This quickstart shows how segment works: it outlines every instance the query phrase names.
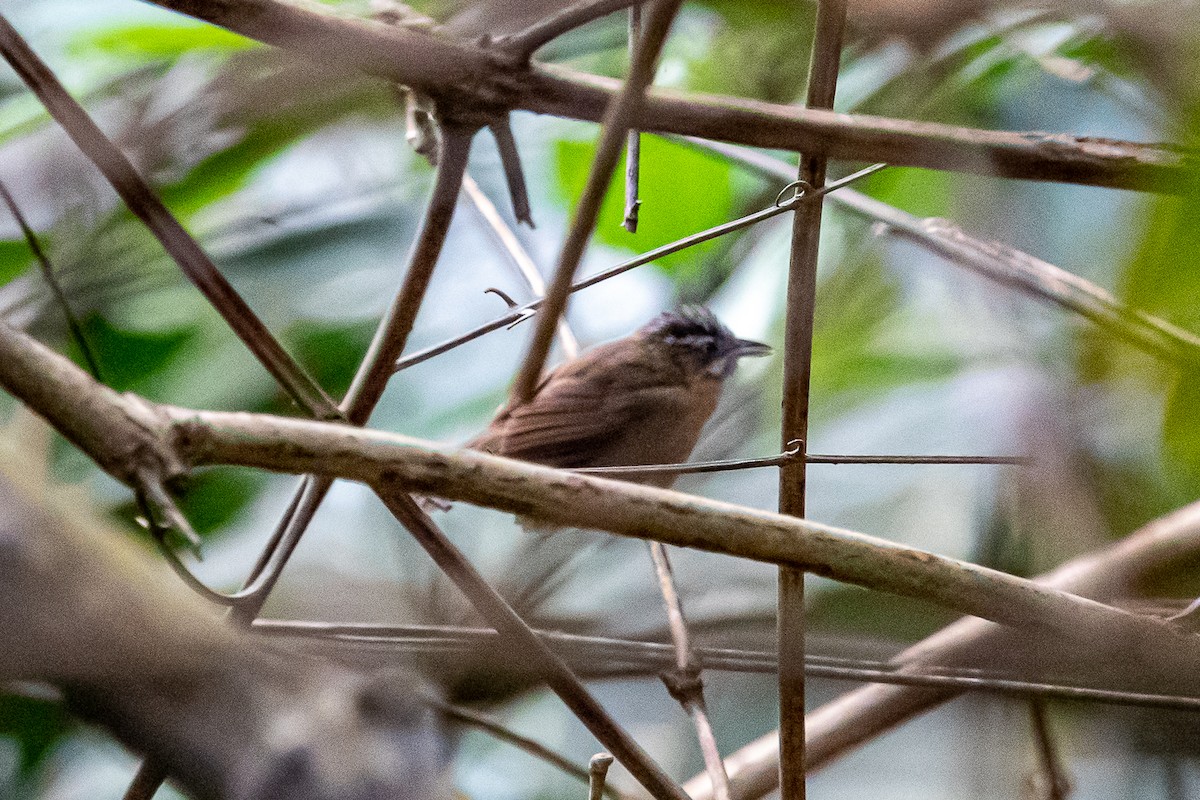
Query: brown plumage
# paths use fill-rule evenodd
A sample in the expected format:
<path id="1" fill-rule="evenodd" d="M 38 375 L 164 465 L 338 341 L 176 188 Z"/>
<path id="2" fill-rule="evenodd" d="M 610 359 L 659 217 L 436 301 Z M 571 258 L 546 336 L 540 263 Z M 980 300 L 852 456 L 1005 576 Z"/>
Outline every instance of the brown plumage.
<path id="1" fill-rule="evenodd" d="M 500 410 L 485 432 L 467 445 L 472 449 L 561 468 L 571 468 L 674 463 L 687 460 L 717 402 L 723 382 L 733 372 L 740 357 L 770 353 L 768 345 L 737 338 L 705 308 L 664 313 L 627 337 L 596 347 L 558 367 L 544 379 L 529 402 Z M 674 482 L 674 475 L 657 475 L 630 479 L 664 487 Z"/>

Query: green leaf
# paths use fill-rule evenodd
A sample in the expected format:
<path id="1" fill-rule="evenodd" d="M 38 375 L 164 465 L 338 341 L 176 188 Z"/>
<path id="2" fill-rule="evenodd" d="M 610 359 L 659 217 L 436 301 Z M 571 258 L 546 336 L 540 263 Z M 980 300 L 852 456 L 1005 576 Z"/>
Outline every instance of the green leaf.
<path id="1" fill-rule="evenodd" d="M 637 234 L 630 234 L 621 227 L 624 205 L 624 160 L 618 168 L 603 201 L 595 237 L 603 243 L 635 252 L 643 252 L 729 220 L 733 207 L 733 180 L 731 166 L 722 159 L 680 144 L 649 135 L 642 135 L 640 194 L 642 204 Z M 593 142 L 562 140 L 556 146 L 558 189 L 573 206 L 583 189 L 595 152 Z M 701 272 L 704 256 L 719 245 L 711 241 L 658 260 L 657 264 L 678 281 L 685 282 Z"/>
<path id="2" fill-rule="evenodd" d="M 75 39 L 68 48 L 72 55 L 81 56 L 100 54 L 111 56 L 122 56 L 143 59 L 174 59 L 186 54 L 204 50 L 228 52 L 235 52 L 262 46 L 258 42 L 214 25 L 181 21 L 176 23 L 149 25 L 145 24 L 121 25 L 88 32 Z"/>
<path id="3" fill-rule="evenodd" d="M 16 739 L 20 753 L 19 778 L 29 779 L 43 762 L 54 746 L 71 728 L 70 718 L 59 703 L 47 700 L 11 695 L 0 695 L 0 735 Z"/>
<path id="4" fill-rule="evenodd" d="M 841 261 L 819 285 L 813 349 L 822 356 L 814 360 L 811 381 L 815 415 L 837 416 L 858 405 L 876 398 L 897 387 L 945 379 L 963 367 L 961 359 L 949 351 L 935 347 L 898 353 L 893 343 L 897 331 L 921 322 L 900 316 L 900 292 L 876 257 Z"/>
<path id="5" fill-rule="evenodd" d="M 209 470 L 192 474 L 175 493 L 181 509 L 197 533 L 204 534 L 219 530 L 234 520 L 258 495 L 268 482 L 263 473 L 250 470 L 225 468 Z"/>
<path id="6" fill-rule="evenodd" d="M 192 329 L 177 329 L 150 332 L 119 329 L 99 315 L 90 315 L 82 324 L 85 338 L 96 356 L 105 382 L 116 391 L 131 391 L 150 396 L 156 395 L 150 388 L 155 376 L 169 366 L 175 357 L 194 334 Z"/>
<path id="7" fill-rule="evenodd" d="M 373 320 L 356 321 L 345 324 L 332 324 L 305 320 L 292 325 L 288 332 L 288 340 L 292 343 L 289 349 L 305 369 L 331 396 L 339 397 L 345 394 L 370 342 L 376 325 Z"/>
<path id="8" fill-rule="evenodd" d="M 348 115 L 393 114 L 394 106 L 388 94 L 378 85 L 364 81 L 347 80 L 334 91 L 326 92 L 310 102 L 294 102 L 285 109 L 277 109 L 264 116 L 249 115 L 229 120 L 223 129 L 244 131 L 237 141 L 204 158 L 177 183 L 160 188 L 162 199 L 176 215 L 186 218 L 216 201 L 225 198 L 246 185 L 258 168 L 323 127 Z M 254 84 L 261 90 L 262 75 L 238 75 L 236 81 Z M 233 74 L 246 67 L 231 62 L 226 69 Z"/>
<path id="9" fill-rule="evenodd" d="M 920 217 L 952 217 L 955 209 L 956 190 L 963 183 L 960 178 L 948 172 L 915 168 L 888 168 L 865 179 L 855 188 L 872 197 Z"/>
<path id="10" fill-rule="evenodd" d="M 1163 424 L 1164 446 L 1169 456 L 1190 475 L 1192 481 L 1200 481 L 1200 369 L 1182 369 L 1168 395 Z"/>
<path id="11" fill-rule="evenodd" d="M 0 241 L 0 285 L 6 284 L 29 269 L 33 263 L 33 257 L 26 241 L 22 239 Z"/>
<path id="12" fill-rule="evenodd" d="M 1187 197 L 1158 197 L 1149 205 L 1143 226 L 1145 234 L 1141 247 L 1134 261 L 1127 270 L 1121 292 L 1125 300 L 1135 307 L 1159 315 L 1192 332 L 1200 333 L 1200 255 L 1200 198 L 1194 194 Z"/>

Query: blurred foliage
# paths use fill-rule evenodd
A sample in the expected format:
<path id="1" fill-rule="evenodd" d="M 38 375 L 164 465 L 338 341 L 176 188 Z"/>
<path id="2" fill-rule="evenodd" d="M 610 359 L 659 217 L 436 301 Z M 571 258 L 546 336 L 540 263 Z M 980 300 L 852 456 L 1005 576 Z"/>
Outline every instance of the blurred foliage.
<path id="1" fill-rule="evenodd" d="M 1069 465 L 1041 486 L 1012 469 L 813 467 L 809 513 L 822 521 L 1027 574 L 1094 547 L 1200 495 L 1200 375 L 1157 362 L 1051 306 L 968 273 L 830 205 L 823 232 L 814 347 L 811 450 L 858 453 L 1034 453 L 1041 462 Z M 14 22 L 129 155 L 295 357 L 336 398 L 344 393 L 403 274 L 405 254 L 419 223 L 431 170 L 406 150 L 399 106 L 392 87 L 290 58 L 233 34 L 127 0 L 105 3 L 15 2 Z M 1194 94 L 1175 76 L 1192 74 L 1175 44 L 1196 34 L 1190 23 L 1155 30 L 1153 14 L 946 4 L 909 3 L 907 25 L 888 32 L 857 16 L 848 32 L 837 109 L 989 128 L 1029 128 L 1151 141 L 1195 141 Z M 178 405 L 298 413 L 16 80 L 0 76 L 0 171 L 45 244 L 110 386 Z M 1109 288 L 1133 306 L 1200 334 L 1200 252 L 1195 198 L 1164 198 L 892 167 L 855 188 L 920 217 L 949 217 L 970 233 L 1010 243 Z M 435 623 L 466 611 L 429 587 L 429 567 L 365 490 L 339 484 L 285 573 L 274 613 Z M 784 218 L 669 257 L 577 296 L 570 316 L 586 343 L 625 334 L 659 307 L 708 301 L 740 335 L 781 342 L 789 229 Z M 610 542 L 538 567 L 531 554 L 548 555 L 496 514 L 458 507 L 444 517 L 446 528 L 489 576 L 540 599 L 526 610 L 535 624 L 616 635 L 661 634 L 660 604 L 641 548 Z M 803 2 L 704 0 L 686 6 L 662 59 L 660 86 L 788 103 L 804 96 L 814 6 Z M 655 136 L 642 136 L 640 230 L 623 231 L 621 167 L 608 190 L 586 269 L 615 262 L 768 205 L 780 187 L 719 155 Z M 491 335 L 396 376 L 372 424 L 418 436 L 470 436 L 502 401 L 528 325 Z M 214 468 L 173 487 L 210 554 L 198 571 L 213 586 L 236 586 L 287 502 L 293 481 L 243 470 Z M 543 271 L 552 265 L 594 153 L 594 128 L 517 113 L 514 119 L 539 228 L 516 233 Z M 690 616 L 708 643 L 770 647 L 775 572 L 763 566 L 680 550 L 675 564 Z M 458 334 L 500 311 L 484 288 L 515 283 L 509 264 L 471 214 L 459 213 L 408 351 Z M 60 707 L 44 701 L 2 696 L 0 730 L 18 750 L 11 777 L 0 770 L 0 797 L 35 783 L 54 798 L 71 797 L 68 776 L 90 773 L 109 756 L 79 743 Z M 811 593 L 814 631 L 888 653 L 948 621 L 937 609 L 817 580 Z M 777 450 L 782 363 L 744 365 L 697 457 L 760 455 Z M 0 313 L 73 356 L 78 354 L 15 226 L 0 229 Z M 700 766 L 688 732 L 654 680 L 599 685 L 604 700 L 646 731 L 681 776 Z M 529 798 L 577 790 L 539 767 L 513 769 L 510 751 L 467 743 L 459 780 L 475 797 Z M 973 718 L 956 734 L 952 709 L 920 747 L 951 754 L 933 767 L 867 788 L 877 798 L 959 796 L 962 741 L 979 733 Z M 625 16 L 617 14 L 562 37 L 538 57 L 605 75 L 623 75 L 627 61 Z M 749 685 L 714 679 L 714 724 L 731 748 L 772 727 L 770 703 L 737 695 Z M 529 695 L 499 710 L 585 763 L 592 744 L 558 706 Z M 775 504 L 775 475 L 763 469 L 690 480 L 684 489 L 760 507 Z M 137 512 L 128 494 L 61 441 L 53 450 L 60 479 L 88 481 L 114 514 L 128 523 Z M 888 739 L 821 773 L 836 794 L 865 793 L 859 779 L 906 761 Z M 448 689 L 484 702 L 510 692 L 503 669 L 489 675 L 485 662 Z M 484 141 L 472 152 L 471 173 L 508 217 L 495 151 Z M 416 6 L 447 22 L 446 35 L 470 35 L 471 3 L 427 2 Z M 1156 577 L 1148 592 L 1200 591 L 1195 567 Z M 991 784 L 1001 786 L 1027 743 L 1008 732 Z M 1084 776 L 1080 796 L 1116 797 L 1122 783 Z M 337 4 L 348 13 L 365 13 L 366 2 Z M 840 687 L 814 681 L 817 694 Z"/>
<path id="2" fill-rule="evenodd" d="M 619 163 L 601 206 L 596 235 L 598 241 L 634 252 L 644 252 L 729 220 L 732 214 L 734 199 L 733 170 L 725 160 L 682 144 L 651 135 L 642 135 L 639 195 L 645 211 L 640 214 L 636 233 L 629 233 L 619 225 L 624 215 L 624 157 Z M 583 189 L 596 149 L 593 141 L 560 140 L 557 145 L 556 158 L 559 189 L 564 200 L 573 203 Z M 682 284 L 697 279 L 698 273 L 713 268 L 703 257 L 719 248 L 717 241 L 710 241 L 655 261 Z"/>
<path id="3" fill-rule="evenodd" d="M 59 703 L 48 700 L 10 695 L 0 695 L 0 736 L 12 737 L 18 743 L 20 754 L 17 778 L 20 782 L 31 778 L 47 757 L 55 743 L 71 729 L 72 724 L 68 715 Z"/>
<path id="4" fill-rule="evenodd" d="M 17 241 L 0 241 L 0 285 L 4 284 L 19 276 L 32 266 L 33 260 L 27 242 L 21 240 Z"/>
<path id="5" fill-rule="evenodd" d="M 173 24 L 143 25 L 118 25 L 90 32 L 76 40 L 71 49 L 72 54 L 85 57 L 101 56 L 136 60 L 153 59 L 173 59 L 185 54 L 209 51 L 227 53 L 260 47 L 258 43 L 225 29 L 184 18 L 175 20 Z"/>
<path id="6" fill-rule="evenodd" d="M 150 396 L 159 394 L 154 383 L 156 377 L 177 357 L 187 341 L 194 336 L 194 332 L 183 328 L 149 332 L 118 329 L 99 315 L 91 315 L 85 321 L 83 328 L 84 337 L 97 355 L 101 373 L 106 384 L 119 391 L 128 391 Z"/>
<path id="7" fill-rule="evenodd" d="M 689 58 L 687 87 L 697 91 L 756 98 L 785 103 L 804 97 L 806 89 L 808 58 L 798 56 L 810 51 L 815 5 L 774 2 L 770 0 L 710 0 L 699 5 L 712 12 L 715 31 L 704 50 Z"/>

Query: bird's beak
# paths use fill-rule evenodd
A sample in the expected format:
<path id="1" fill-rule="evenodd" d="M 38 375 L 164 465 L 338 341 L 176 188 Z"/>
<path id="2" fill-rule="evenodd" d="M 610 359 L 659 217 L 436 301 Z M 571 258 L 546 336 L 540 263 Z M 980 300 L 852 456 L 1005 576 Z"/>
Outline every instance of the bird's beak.
<path id="1" fill-rule="evenodd" d="M 748 356 L 764 356 L 768 355 L 772 352 L 772 348 L 768 345 L 760 342 L 742 339 L 738 339 L 732 349 L 731 354 L 738 358 Z"/>

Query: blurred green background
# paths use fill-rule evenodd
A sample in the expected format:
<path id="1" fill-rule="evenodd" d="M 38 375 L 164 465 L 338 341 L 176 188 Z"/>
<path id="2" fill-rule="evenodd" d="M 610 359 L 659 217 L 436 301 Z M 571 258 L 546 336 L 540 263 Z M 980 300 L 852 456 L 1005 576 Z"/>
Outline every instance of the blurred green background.
<path id="1" fill-rule="evenodd" d="M 1200 483 L 1200 382 L 1036 298 L 987 281 L 830 204 L 821 243 L 811 453 L 1032 454 L 1033 466 L 812 466 L 808 506 L 813 519 L 1029 576 L 1098 546 L 1195 497 Z M 290 351 L 336 396 L 344 391 L 402 274 L 433 171 L 405 145 L 403 119 L 389 86 L 295 61 L 228 33 L 132 0 L 4 0 L 3 12 L 130 157 Z M 1195 89 L 1176 76 L 1193 74 L 1196 20 L 1172 23 L 1164 4 L 1022 7 L 914 3 L 906 25 L 860 14 L 847 40 L 837 109 L 985 128 L 1062 132 L 1189 145 L 1195 139 Z M 181 406 L 297 413 L 12 73 L 0 68 L 0 175 L 42 238 L 110 386 Z M 1200 333 L 1200 255 L 1195 199 L 892 168 L 855 187 L 914 215 L 950 218 L 978 237 L 1001 240 L 1098 284 L 1139 308 Z M 454 539 L 538 624 L 600 634 L 663 638 L 665 621 L 643 545 L 585 535 L 539 546 L 503 515 L 460 505 L 440 517 Z M 287 619 L 454 622 L 472 619 L 380 504 L 362 486 L 338 484 L 303 541 L 264 615 Z M 877 800 L 1023 796 L 1034 761 L 1026 709 L 1019 701 L 973 698 L 956 701 L 823 770 L 811 780 L 812 797 L 869 796 Z M 574 297 L 567 317 L 584 345 L 625 334 L 665 307 L 705 302 L 740 336 L 780 343 L 790 220 L 784 216 L 607 281 Z M 658 85 L 790 103 L 802 99 L 814 7 L 802 2 L 714 0 L 686 4 L 660 66 Z M 608 196 L 583 274 L 771 203 L 783 183 L 681 142 L 644 136 L 640 232 L 622 230 L 620 184 Z M 1194 752 L 1172 717 L 1054 704 L 1052 720 L 1080 797 L 1184 796 L 1200 787 Z M 72 723 L 52 699 L 0 695 L 0 798 L 119 798 L 136 762 L 101 733 Z M 396 375 L 371 424 L 423 438 L 466 441 L 501 403 L 532 326 L 495 333 Z M 285 506 L 295 479 L 224 468 L 197 474 L 183 490 L 181 504 L 207 543 L 199 574 L 214 587 L 235 589 Z M 408 351 L 416 351 L 503 313 L 494 285 L 523 303 L 531 294 L 467 200 L 462 201 Z M 543 272 L 551 268 L 594 150 L 595 126 L 520 113 L 512 121 L 527 173 L 537 227 L 516 233 Z M 677 551 L 675 564 L 688 612 L 705 642 L 769 649 L 773 644 L 774 570 L 763 565 Z M 943 611 L 817 579 L 810 590 L 814 651 L 884 657 L 950 620 Z M 702 459 L 777 453 L 782 366 L 778 357 L 742 365 L 695 456 Z M 673 774 L 685 778 L 702 768 L 688 723 L 654 676 L 597 682 L 597 694 Z M 467 797 L 503 800 L 583 795 L 579 785 L 506 746 L 471 732 L 459 741 L 455 778 Z M 0 314 L 65 352 L 80 354 L 13 220 L 0 214 Z M 774 682 L 766 676 L 706 675 L 718 741 L 727 753 L 775 727 Z M 490 710 L 584 764 L 598 746 L 553 698 L 532 690 L 511 698 L 498 687 Z M 552 43 L 542 58 L 616 76 L 625 68 L 625 18 L 617 14 Z M 54 466 L 61 481 L 88 483 L 99 505 L 139 538 L 129 493 L 59 441 Z M 775 472 L 758 470 L 682 479 L 679 488 L 766 509 L 776 504 Z M 468 170 L 514 226 L 493 141 L 477 136 Z M 417 7 L 469 32 L 481 23 L 462 10 L 427 2 Z M 1200 583 L 1183 574 L 1148 592 L 1199 593 Z M 813 703 L 849 689 L 848 683 L 812 681 Z"/>

